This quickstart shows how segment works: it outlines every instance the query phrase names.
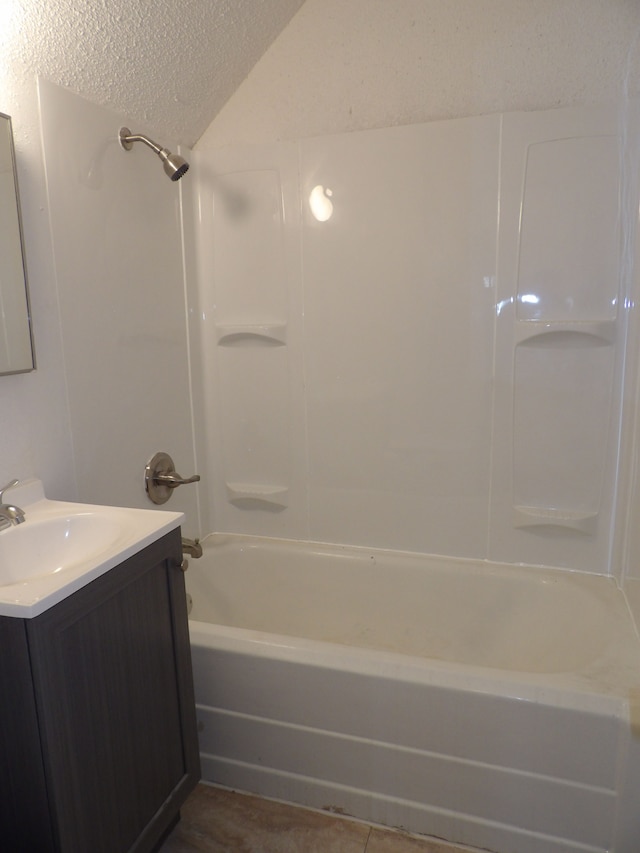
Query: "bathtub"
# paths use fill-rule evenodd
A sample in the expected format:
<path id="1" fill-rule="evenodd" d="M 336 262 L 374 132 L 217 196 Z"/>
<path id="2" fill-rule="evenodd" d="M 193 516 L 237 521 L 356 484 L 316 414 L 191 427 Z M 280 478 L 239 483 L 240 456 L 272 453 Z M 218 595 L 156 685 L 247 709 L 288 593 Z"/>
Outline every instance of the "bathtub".
<path id="1" fill-rule="evenodd" d="M 217 784 L 502 853 L 638 853 L 640 849 L 640 645 L 623 598 L 614 581 L 604 576 L 365 549 L 216 534 L 206 538 L 203 559 L 190 561 L 186 585 L 192 600 L 190 626 L 203 778 Z"/>

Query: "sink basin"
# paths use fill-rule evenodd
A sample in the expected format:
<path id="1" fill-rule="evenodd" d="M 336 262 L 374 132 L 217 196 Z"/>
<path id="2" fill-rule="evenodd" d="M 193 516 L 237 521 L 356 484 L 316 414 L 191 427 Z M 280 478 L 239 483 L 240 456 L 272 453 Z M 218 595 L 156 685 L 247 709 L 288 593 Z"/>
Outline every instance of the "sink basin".
<path id="1" fill-rule="evenodd" d="M 13 487 L 10 493 L 10 501 L 25 511 L 25 522 L 0 531 L 0 616 L 33 618 L 180 525 L 184 517 L 182 513 L 84 504 L 47 500 L 40 480 L 30 480 Z"/>
<path id="2" fill-rule="evenodd" d="M 27 519 L 24 523 L 10 528 L 0 534 L 0 586 L 13 584 L 53 573 L 65 571 L 103 552 L 123 534 L 122 526 L 114 518 L 93 513 L 82 513 L 39 520 Z"/>

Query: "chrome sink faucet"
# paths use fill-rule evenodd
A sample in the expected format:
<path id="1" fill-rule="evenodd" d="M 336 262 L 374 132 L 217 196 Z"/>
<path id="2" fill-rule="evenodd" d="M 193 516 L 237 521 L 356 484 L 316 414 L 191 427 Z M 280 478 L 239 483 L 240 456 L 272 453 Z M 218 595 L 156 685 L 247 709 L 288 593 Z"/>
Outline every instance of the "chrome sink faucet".
<path id="1" fill-rule="evenodd" d="M 8 527 L 20 524 L 25 521 L 25 512 L 19 507 L 4 502 L 4 492 L 10 488 L 18 484 L 19 480 L 15 479 L 0 489 L 0 531 Z"/>

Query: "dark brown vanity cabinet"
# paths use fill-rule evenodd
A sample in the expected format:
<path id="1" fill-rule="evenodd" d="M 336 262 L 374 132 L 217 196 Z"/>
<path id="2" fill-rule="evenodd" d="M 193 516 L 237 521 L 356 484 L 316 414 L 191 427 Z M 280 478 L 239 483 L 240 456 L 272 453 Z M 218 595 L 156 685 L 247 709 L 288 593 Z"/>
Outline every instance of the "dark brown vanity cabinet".
<path id="1" fill-rule="evenodd" d="M 185 594 L 180 533 L 178 528 L 32 620 L 0 616 L 0 849 L 19 853 L 147 853 L 156 849 L 178 818 L 180 807 L 199 779 L 199 762 Z"/>

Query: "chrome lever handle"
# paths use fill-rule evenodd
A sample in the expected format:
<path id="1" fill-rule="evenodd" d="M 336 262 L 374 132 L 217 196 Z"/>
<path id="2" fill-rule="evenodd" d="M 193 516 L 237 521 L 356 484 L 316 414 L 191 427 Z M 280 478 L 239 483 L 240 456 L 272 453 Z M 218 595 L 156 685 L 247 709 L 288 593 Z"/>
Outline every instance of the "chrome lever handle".
<path id="1" fill-rule="evenodd" d="M 158 452 L 150 459 L 145 468 L 144 478 L 145 488 L 149 498 L 154 504 L 164 504 L 170 497 L 173 490 L 178 486 L 186 484 L 200 482 L 200 475 L 194 475 L 188 478 L 184 478 L 177 473 L 172 458 L 166 452 Z"/>
<path id="2" fill-rule="evenodd" d="M 188 478 L 183 478 L 178 474 L 174 472 L 168 472 L 166 473 L 159 473 L 155 475 L 153 479 L 158 483 L 168 486 L 170 488 L 175 488 L 178 486 L 201 481 L 200 475 L 194 475 Z"/>

